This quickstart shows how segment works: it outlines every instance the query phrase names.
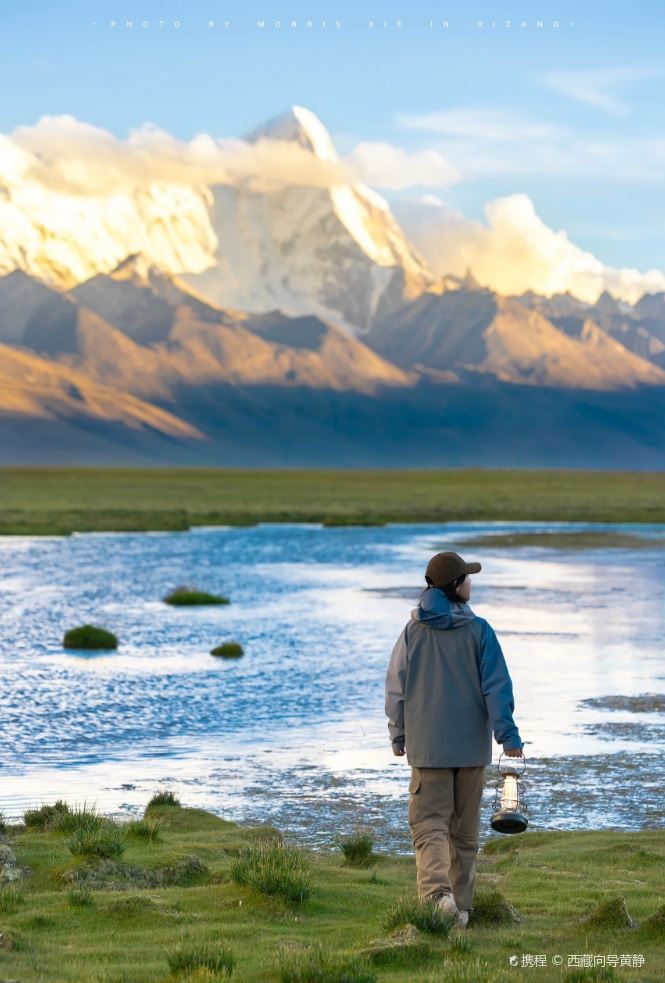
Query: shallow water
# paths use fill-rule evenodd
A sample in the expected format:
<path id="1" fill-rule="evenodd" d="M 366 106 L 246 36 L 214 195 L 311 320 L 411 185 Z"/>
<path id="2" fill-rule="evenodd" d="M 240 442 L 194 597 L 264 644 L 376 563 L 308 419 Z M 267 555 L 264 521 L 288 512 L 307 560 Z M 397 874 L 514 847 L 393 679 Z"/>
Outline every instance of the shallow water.
<path id="1" fill-rule="evenodd" d="M 254 527 L 197 529 L 187 533 L 105 534 L 0 539 L 0 663 L 2 670 L 0 769 L 0 809 L 11 819 L 26 807 L 62 797 L 118 814 L 139 814 L 158 785 L 168 784 L 184 801 L 238 821 L 272 822 L 301 843 L 324 848 L 359 821 L 373 824 L 383 849 L 411 850 L 406 818 L 409 765 L 392 755 L 383 707 L 385 673 L 391 648 L 416 602 L 428 557 L 440 549 L 455 549 L 484 566 L 472 579 L 471 607 L 495 627 L 515 684 L 516 720 L 526 747 L 525 782 L 531 829 L 664 827 L 662 790 L 665 755 L 665 715 L 661 701 L 601 701 L 605 697 L 664 693 L 665 581 L 664 525 L 478 522 L 357 528 L 324 528 L 316 524 L 264 524 Z M 541 546 L 464 548 L 463 539 L 488 532 L 603 529 L 637 533 L 654 539 L 654 548 L 565 550 Z M 118 652 L 86 655 L 62 650 L 63 631 L 86 620 L 104 624 L 121 638 Z M 162 596 L 181 583 L 230 596 L 231 605 L 181 610 L 162 604 Z M 496 743 L 493 764 L 487 768 L 481 837 L 492 834 L 489 824 L 500 748 Z M 226 638 L 241 641 L 247 654 L 237 660 L 216 660 L 208 651 Z"/>

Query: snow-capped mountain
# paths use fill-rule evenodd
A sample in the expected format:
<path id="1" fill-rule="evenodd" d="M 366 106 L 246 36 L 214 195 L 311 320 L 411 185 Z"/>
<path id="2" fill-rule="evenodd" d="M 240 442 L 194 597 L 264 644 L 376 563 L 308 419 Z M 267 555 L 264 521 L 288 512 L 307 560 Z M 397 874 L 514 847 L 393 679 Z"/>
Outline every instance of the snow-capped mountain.
<path id="1" fill-rule="evenodd" d="M 323 187 L 299 185 L 296 178 L 275 190 L 253 191 L 243 182 L 207 186 L 170 183 L 161 178 L 115 195 L 71 196 L 29 179 L 40 160 L 30 151 L 0 137 L 0 184 L 4 198 L 0 212 L 0 274 L 19 269 L 59 290 L 69 289 L 99 274 L 109 273 L 132 254 L 140 257 L 144 274 L 153 266 L 167 274 L 180 276 L 213 304 L 263 313 L 278 308 L 290 315 L 315 314 L 353 332 L 367 330 L 380 300 L 414 297 L 426 289 L 445 290 L 445 280 L 435 278 L 397 224 L 384 198 L 362 183 L 345 182 Z M 248 145 L 268 141 L 267 155 L 278 153 L 283 143 L 299 145 L 316 162 L 337 162 L 337 154 L 327 130 L 313 112 L 295 105 L 247 136 Z"/>
<path id="2" fill-rule="evenodd" d="M 256 311 L 278 308 L 289 314 L 312 314 L 335 321 L 352 332 L 368 330 L 381 299 L 415 297 L 428 288 L 443 289 L 396 222 L 385 199 L 362 183 L 346 183 L 323 188 L 294 186 L 269 193 L 249 192 L 237 187 L 219 186 L 212 189 L 213 201 L 211 221 L 219 243 L 214 267 L 197 274 L 184 274 L 183 279 L 218 304 Z M 292 141 L 323 161 L 338 160 L 331 138 L 320 120 L 305 108 L 296 106 L 249 134 L 248 140 Z"/>

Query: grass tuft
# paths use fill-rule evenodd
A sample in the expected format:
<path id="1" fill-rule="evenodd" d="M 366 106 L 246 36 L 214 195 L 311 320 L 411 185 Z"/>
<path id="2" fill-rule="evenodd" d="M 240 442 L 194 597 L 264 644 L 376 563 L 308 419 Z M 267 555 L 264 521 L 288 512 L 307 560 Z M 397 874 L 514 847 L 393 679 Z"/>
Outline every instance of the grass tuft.
<path id="1" fill-rule="evenodd" d="M 230 657 L 238 657 L 242 655 L 244 651 L 242 645 L 234 641 L 228 641 L 217 646 L 211 650 L 210 654 L 215 656 Z"/>
<path id="2" fill-rule="evenodd" d="M 109 650 L 118 648 L 118 639 L 113 633 L 99 626 L 88 624 L 83 625 L 69 630 L 65 633 L 63 640 L 63 647 L 71 649 L 94 650 Z"/>
<path id="3" fill-rule="evenodd" d="M 179 586 L 163 598 L 165 603 L 175 606 L 188 606 L 230 604 L 229 599 L 223 596 L 212 594 L 189 587 L 185 586 Z"/>
<path id="4" fill-rule="evenodd" d="M 62 800 L 58 800 L 53 804 L 42 805 L 38 808 L 26 810 L 23 815 L 24 822 L 28 829 L 39 830 L 44 831 L 53 828 L 53 824 L 61 815 L 70 811 L 67 803 Z"/>
<path id="5" fill-rule="evenodd" d="M 174 806 L 181 807 L 181 802 L 180 801 L 171 790 L 165 788 L 157 791 L 148 802 L 148 808 L 152 806 Z"/>
<path id="6" fill-rule="evenodd" d="M 450 951 L 461 955 L 465 955 L 471 951 L 472 947 L 470 939 L 465 935 L 455 934 L 451 935 L 449 942 Z"/>
<path id="7" fill-rule="evenodd" d="M 339 836 L 335 838 L 335 842 L 344 854 L 345 860 L 351 866 L 366 866 L 376 859 L 373 853 L 374 837 L 369 829 L 358 825 L 352 834 L 345 836 Z"/>
<path id="8" fill-rule="evenodd" d="M 476 891 L 469 919 L 469 924 L 481 924 L 487 926 L 513 924 L 522 921 L 517 911 L 505 898 L 499 890 L 490 891 Z"/>
<path id="9" fill-rule="evenodd" d="M 150 912 L 158 911 L 158 906 L 152 899 L 139 895 L 131 895 L 112 901 L 107 905 L 106 910 L 109 914 L 122 916 L 132 918 Z"/>
<path id="10" fill-rule="evenodd" d="M 665 904 L 661 904 L 655 912 L 643 921 L 640 926 L 640 930 L 652 933 L 656 935 L 665 936 Z"/>
<path id="11" fill-rule="evenodd" d="M 444 911 L 432 900 L 420 898 L 414 895 L 404 895 L 395 902 L 389 910 L 384 924 L 387 929 L 393 929 L 410 924 L 423 931 L 448 935 L 457 921 L 455 916 Z"/>
<path id="12" fill-rule="evenodd" d="M 131 820 L 124 827 L 125 833 L 129 836 L 148 841 L 153 842 L 161 838 L 160 830 L 162 825 L 161 821 L 157 819 L 144 818 L 139 820 Z"/>
<path id="13" fill-rule="evenodd" d="M 0 914 L 11 914 L 19 910 L 26 900 L 22 890 L 18 887 L 14 885 L 0 886 Z"/>
<path id="14" fill-rule="evenodd" d="M 73 907 L 84 907 L 93 906 L 94 904 L 92 891 L 87 887 L 77 887 L 70 889 L 67 893 L 67 900 L 69 905 Z"/>
<path id="15" fill-rule="evenodd" d="M 66 844 L 74 856 L 112 858 L 120 857 L 125 851 L 125 839 L 123 831 L 113 822 L 107 820 L 104 824 L 94 828 L 77 828 Z"/>
<path id="16" fill-rule="evenodd" d="M 498 979 L 503 980 L 509 978 L 504 976 L 497 977 L 496 972 L 488 963 L 477 957 L 471 961 L 452 960 L 448 958 L 444 958 L 439 965 L 440 974 L 435 978 L 446 983 L 498 983 Z"/>
<path id="17" fill-rule="evenodd" d="M 607 899 L 598 904 L 590 913 L 582 918 L 581 922 L 585 927 L 604 928 L 622 928 L 635 926 L 635 921 L 628 913 L 624 896 L 616 896 Z"/>
<path id="18" fill-rule="evenodd" d="M 301 850 L 284 844 L 273 838 L 266 838 L 249 845 L 231 865 L 231 877 L 239 884 L 247 886 L 268 895 L 277 895 L 289 901 L 302 901 L 309 897 L 312 889 L 310 864 Z"/>
<path id="19" fill-rule="evenodd" d="M 345 956 L 325 951 L 320 942 L 311 948 L 296 950 L 282 947 L 279 964 L 279 980 L 283 983 L 376 983 L 376 976 L 367 959 L 361 956 Z"/>
<path id="20" fill-rule="evenodd" d="M 109 822 L 108 818 L 98 813 L 94 806 L 90 807 L 84 803 L 82 807 L 69 808 L 56 812 L 50 825 L 50 829 L 59 832 L 74 834 L 80 832 L 92 833 L 107 826 Z"/>
<path id="21" fill-rule="evenodd" d="M 167 961 L 172 975 L 188 976 L 201 969 L 207 970 L 224 977 L 231 976 L 235 965 L 235 959 L 231 950 L 225 944 L 212 940 L 205 940 L 197 942 L 190 942 L 184 941 L 177 945 L 167 952 Z M 205 979 L 205 976 L 199 976 L 198 979 Z"/>

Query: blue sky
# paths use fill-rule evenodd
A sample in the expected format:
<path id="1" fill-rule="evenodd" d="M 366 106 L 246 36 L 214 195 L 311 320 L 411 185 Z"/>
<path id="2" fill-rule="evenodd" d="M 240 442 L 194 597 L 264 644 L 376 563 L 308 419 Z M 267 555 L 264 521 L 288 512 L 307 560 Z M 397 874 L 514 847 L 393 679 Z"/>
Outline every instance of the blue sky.
<path id="1" fill-rule="evenodd" d="M 660 2 L 621 4 L 524 0 L 520 3 L 394 2 L 225 3 L 215 0 L 105 3 L 82 2 L 0 4 L 2 44 L 0 132 L 35 123 L 42 115 L 67 113 L 123 136 L 147 121 L 185 140 L 204 130 L 216 137 L 239 136 L 295 102 L 316 112 L 330 131 L 340 153 L 349 154 L 358 143 L 388 144 L 414 154 L 431 150 L 457 172 L 456 180 L 378 189 L 390 199 L 433 194 L 468 217 L 482 219 L 485 204 L 501 195 L 526 192 L 543 221 L 610 265 L 665 269 L 665 72 L 662 55 L 665 36 L 665 10 Z M 316 22 L 311 30 L 301 25 L 308 16 Z M 545 28 L 536 29 L 536 16 L 544 19 Z M 270 25 L 280 17 L 282 29 Z"/>

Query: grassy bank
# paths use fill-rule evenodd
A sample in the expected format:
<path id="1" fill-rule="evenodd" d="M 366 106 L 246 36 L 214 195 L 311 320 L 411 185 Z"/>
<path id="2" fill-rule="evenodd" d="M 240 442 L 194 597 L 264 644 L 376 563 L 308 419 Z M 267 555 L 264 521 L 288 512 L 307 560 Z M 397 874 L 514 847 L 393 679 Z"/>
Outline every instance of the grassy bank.
<path id="1" fill-rule="evenodd" d="M 75 531 L 183 530 L 197 524 L 252 524 L 260 521 L 283 522 L 323 522 L 327 524 L 493 520 L 665 522 L 665 473 L 566 471 L 497 471 L 472 469 L 453 471 L 398 471 L 179 469 L 32 469 L 0 468 L 0 534 L 65 534 Z"/>
<path id="2" fill-rule="evenodd" d="M 24 876 L 0 887 L 0 978 L 30 983 L 160 983 L 227 979 L 223 960 L 234 962 L 230 979 L 252 983 L 378 983 L 382 981 L 472 983 L 538 980 L 632 980 L 654 983 L 665 978 L 665 879 L 665 831 L 531 832 L 517 836 L 491 837 L 480 855 L 472 919 L 465 933 L 429 923 L 406 901 L 415 894 L 414 858 L 373 853 L 367 866 L 353 866 L 333 844 L 329 853 L 301 852 L 290 876 L 299 889 L 288 898 L 273 866 L 270 871 L 272 895 L 255 884 L 246 872 L 271 827 L 241 827 L 203 811 L 172 805 L 148 806 L 145 819 L 123 835 L 124 852 L 118 853 L 117 835 L 94 831 L 89 816 L 73 836 L 71 821 L 44 828 L 8 827 L 0 851 L 10 849 Z M 569 969 L 568 955 L 643 955 L 644 965 L 592 971 Z M 522 968 L 522 954 L 547 955 L 546 966 Z M 318 942 L 329 967 L 327 975 L 312 970 Z M 86 854 L 102 845 L 108 857 L 93 860 Z M 563 966 L 550 966 L 554 954 L 562 954 Z M 517 967 L 509 964 L 511 954 L 520 957 Z"/>

